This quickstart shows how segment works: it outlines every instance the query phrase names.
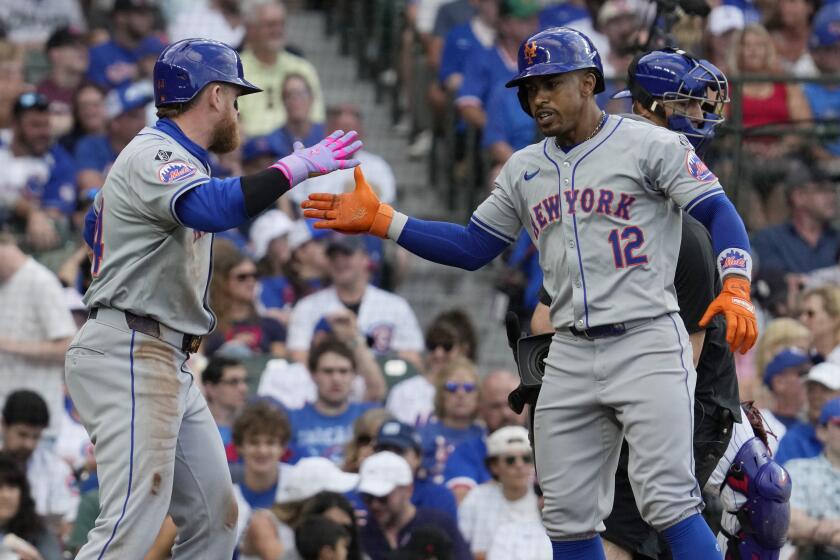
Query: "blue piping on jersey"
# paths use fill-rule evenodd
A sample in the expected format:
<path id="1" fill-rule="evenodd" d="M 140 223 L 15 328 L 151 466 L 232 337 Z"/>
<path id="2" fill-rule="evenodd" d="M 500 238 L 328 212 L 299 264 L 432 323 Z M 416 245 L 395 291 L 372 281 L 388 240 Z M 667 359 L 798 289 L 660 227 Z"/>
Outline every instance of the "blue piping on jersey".
<path id="1" fill-rule="evenodd" d="M 685 374 L 685 385 L 690 411 L 690 418 L 692 419 L 691 432 L 689 433 L 694 433 L 694 428 L 693 403 L 694 403 L 688 383 L 689 374 L 685 365 L 684 356 L 684 348 L 681 336 L 679 330 L 673 317 L 673 313 L 668 313 L 667 316 L 671 321 L 677 336 L 677 341 L 681 348 L 680 357 L 681 366 Z M 691 493 L 691 497 L 698 497 L 700 494 L 698 482 L 695 477 Z M 690 444 L 691 471 L 695 472 L 694 446 Z"/>
<path id="2" fill-rule="evenodd" d="M 585 328 L 589 328 L 587 292 L 583 265 L 576 220 L 576 214 L 572 213 L 573 226 L 575 237 L 575 247 L 578 257 L 584 301 Z M 575 192 L 575 175 L 576 169 L 580 162 L 593 152 L 608 140 L 621 124 L 625 118 L 619 117 L 619 121 L 606 137 L 591 149 L 580 157 L 572 168 L 571 177 L 571 191 Z M 543 150 L 545 156 L 556 168 L 558 175 L 558 195 L 562 202 L 563 195 L 561 179 L 560 178 L 561 174 L 559 166 L 548 154 L 547 149 L 549 139 L 545 139 Z"/>
<path id="3" fill-rule="evenodd" d="M 128 486 L 124 502 L 120 516 L 117 520 L 112 531 L 111 535 L 98 556 L 98 560 L 101 560 L 114 538 L 121 522 L 125 516 L 128 502 L 130 497 L 133 477 L 133 462 L 135 435 L 135 392 L 134 383 L 135 379 L 134 368 L 134 357 L 133 355 L 136 330 L 131 330 L 130 357 L 131 402 L 130 439 L 130 455 L 128 481 Z"/>
<path id="4" fill-rule="evenodd" d="M 489 233 L 503 240 L 510 244 L 514 243 L 515 239 L 507 235 L 495 228 L 485 223 L 481 220 L 474 214 L 471 216 L 471 220 L 476 223 L 476 225 L 480 227 Z"/>
<path id="5" fill-rule="evenodd" d="M 687 204 L 683 208 L 683 210 L 690 213 L 693 208 L 698 204 L 707 198 L 714 195 L 721 194 L 725 194 L 721 186 L 716 188 L 711 189 L 702 193 L 693 199 Z"/>
<path id="6" fill-rule="evenodd" d="M 180 196 L 182 196 L 188 189 L 196 187 L 209 181 L 210 178 L 202 177 L 183 186 L 174 194 L 170 200 L 170 212 L 174 220 L 181 226 L 186 227 L 177 215 L 175 208 L 175 205 Z"/>
<path id="7" fill-rule="evenodd" d="M 186 136 L 174 121 L 164 118 L 157 121 L 154 128 L 168 135 L 195 157 L 204 164 L 206 172 L 210 170 L 209 159 L 209 152 Z"/>
<path id="8" fill-rule="evenodd" d="M 208 313 L 211 318 L 211 323 L 207 333 L 213 332 L 217 322 L 217 318 L 208 303 L 208 298 L 210 282 L 213 274 L 208 274 L 203 297 L 202 302 L 204 308 Z M 215 239 L 215 234 L 210 233 L 210 256 L 209 269 L 212 273 L 213 267 L 213 246 Z"/>

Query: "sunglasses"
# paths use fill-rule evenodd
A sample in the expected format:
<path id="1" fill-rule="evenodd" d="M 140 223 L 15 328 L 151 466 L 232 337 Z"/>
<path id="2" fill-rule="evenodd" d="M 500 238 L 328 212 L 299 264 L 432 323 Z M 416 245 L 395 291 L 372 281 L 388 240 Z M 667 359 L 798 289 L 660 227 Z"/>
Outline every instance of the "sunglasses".
<path id="1" fill-rule="evenodd" d="M 533 464 L 533 458 L 531 454 L 524 454 L 522 455 L 513 455 L 505 456 L 501 458 L 502 462 L 508 466 L 514 466 L 517 462 L 518 458 L 522 460 L 523 464 L 528 465 Z"/>
<path id="2" fill-rule="evenodd" d="M 22 109 L 28 109 L 32 108 L 47 109 L 49 106 L 49 100 L 42 94 L 35 92 L 28 92 L 21 95 L 17 100 L 17 105 Z"/>
<path id="3" fill-rule="evenodd" d="M 373 437 L 372 437 L 368 435 L 358 435 L 355 440 L 357 445 L 361 446 L 365 446 L 370 445 L 373 441 Z"/>
<path id="4" fill-rule="evenodd" d="M 448 382 L 443 385 L 445 391 L 449 393 L 456 393 L 460 388 L 466 393 L 473 393 L 477 388 L 477 384 L 469 382 L 461 383 L 452 382 Z"/>
<path id="5" fill-rule="evenodd" d="M 255 280 L 258 278 L 258 274 L 255 272 L 248 272 L 246 273 L 241 273 L 234 275 L 233 279 L 239 282 L 243 282 L 249 280 Z"/>
<path id="6" fill-rule="evenodd" d="M 450 352 L 454 347 L 454 343 L 449 341 L 445 342 L 439 341 L 428 341 L 426 347 L 428 352 L 434 352 L 438 347 L 442 348 L 446 352 Z"/>

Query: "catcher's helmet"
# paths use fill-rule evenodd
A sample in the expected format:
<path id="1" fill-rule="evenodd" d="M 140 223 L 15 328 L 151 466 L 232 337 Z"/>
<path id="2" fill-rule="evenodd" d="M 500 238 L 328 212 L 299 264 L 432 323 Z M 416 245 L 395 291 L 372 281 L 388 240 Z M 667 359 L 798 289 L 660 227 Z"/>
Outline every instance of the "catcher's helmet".
<path id="1" fill-rule="evenodd" d="M 667 119 L 669 129 L 684 134 L 697 150 L 714 136 L 714 128 L 724 121 L 723 108 L 728 101 L 728 82 L 722 71 L 709 61 L 696 58 L 679 49 L 668 48 L 637 55 L 628 67 L 628 89 L 617 93 L 612 98 L 631 97 L 647 109 L 664 117 L 664 105 L 684 103 L 688 101 L 698 101 L 704 114 L 698 122 L 677 110 Z"/>
<path id="2" fill-rule="evenodd" d="M 554 27 L 542 31 L 526 39 L 520 46 L 518 53 L 518 75 L 505 84 L 508 88 L 519 86 L 529 77 L 564 73 L 584 69 L 592 69 L 596 77 L 595 94 L 605 90 L 603 70 L 601 58 L 591 40 L 584 34 L 574 29 L 563 27 Z M 525 90 L 520 87 L 518 94 L 520 103 L 524 111 L 531 115 Z"/>
<path id="3" fill-rule="evenodd" d="M 189 102 L 210 82 L 223 82 L 240 86 L 243 95 L 260 92 L 261 89 L 244 79 L 243 67 L 238 52 L 223 43 L 211 40 L 194 38 L 179 41 L 167 47 L 161 54 L 155 64 L 153 74 L 154 83 L 155 105 L 159 107 L 166 105 Z"/>

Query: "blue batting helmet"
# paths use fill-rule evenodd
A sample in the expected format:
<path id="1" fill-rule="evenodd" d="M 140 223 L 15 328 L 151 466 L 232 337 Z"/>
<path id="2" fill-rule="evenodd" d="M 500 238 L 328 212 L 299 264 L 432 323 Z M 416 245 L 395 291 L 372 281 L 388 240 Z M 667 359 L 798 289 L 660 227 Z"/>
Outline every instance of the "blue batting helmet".
<path id="1" fill-rule="evenodd" d="M 605 90 L 603 70 L 600 56 L 590 39 L 584 34 L 574 29 L 563 27 L 555 27 L 541 31 L 525 40 L 520 47 L 518 53 L 518 75 L 505 84 L 507 88 L 521 86 L 526 79 L 535 76 L 558 74 L 584 69 L 592 69 L 596 77 L 595 94 Z M 519 97 L 523 110 L 530 115 L 530 111 L 524 91 L 520 88 Z"/>
<path id="2" fill-rule="evenodd" d="M 241 95 L 262 92 L 260 88 L 244 79 L 243 67 L 238 53 L 227 45 L 217 41 L 196 38 L 182 40 L 172 44 L 163 51 L 156 62 L 153 70 L 155 103 L 157 107 L 190 101 L 210 82 L 222 82 L 239 86 L 242 91 Z"/>
<path id="3" fill-rule="evenodd" d="M 664 106 L 672 103 L 675 110 L 667 120 L 669 129 L 684 134 L 697 150 L 714 136 L 714 128 L 724 121 L 723 108 L 728 101 L 728 82 L 722 71 L 709 61 L 695 58 L 681 49 L 667 48 L 638 55 L 628 67 L 628 89 L 617 93 L 612 98 L 631 98 L 649 110 L 665 117 Z M 678 104 L 683 104 L 688 101 L 699 101 L 703 114 L 702 119 L 691 118 L 677 109 Z"/>

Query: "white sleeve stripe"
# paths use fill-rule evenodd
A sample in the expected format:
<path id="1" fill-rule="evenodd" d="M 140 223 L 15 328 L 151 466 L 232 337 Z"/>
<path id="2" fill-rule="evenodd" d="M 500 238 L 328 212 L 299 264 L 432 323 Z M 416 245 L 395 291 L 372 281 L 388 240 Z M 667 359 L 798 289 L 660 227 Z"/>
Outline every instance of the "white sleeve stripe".
<path id="1" fill-rule="evenodd" d="M 183 227 L 188 227 L 181 222 L 175 211 L 175 205 L 178 199 L 189 190 L 202 184 L 209 182 L 209 177 L 203 177 L 181 187 L 170 199 L 170 211 L 172 216 L 177 223 Z"/>
<path id="2" fill-rule="evenodd" d="M 503 233 L 480 221 L 477 217 L 473 215 L 470 220 L 478 227 L 496 237 L 504 241 L 509 244 L 514 242 L 516 240 L 514 238 L 510 237 Z"/>
<path id="3" fill-rule="evenodd" d="M 702 202 L 714 196 L 721 195 L 725 195 L 725 194 L 722 188 L 717 188 L 709 191 L 700 195 L 686 205 L 683 209 L 688 212 L 689 212 L 695 207 Z"/>

